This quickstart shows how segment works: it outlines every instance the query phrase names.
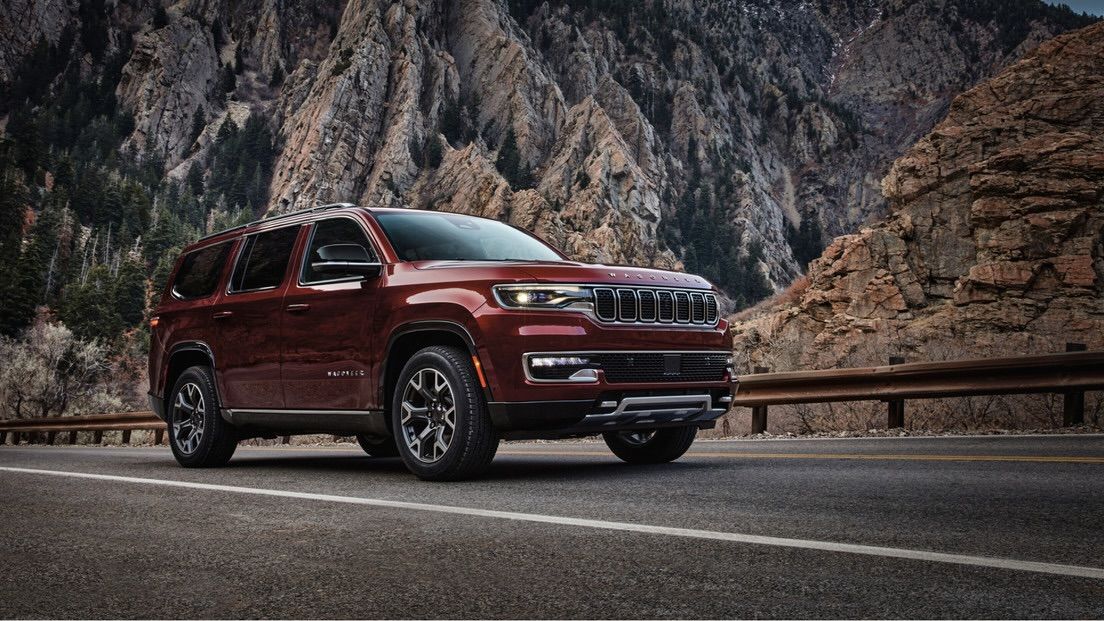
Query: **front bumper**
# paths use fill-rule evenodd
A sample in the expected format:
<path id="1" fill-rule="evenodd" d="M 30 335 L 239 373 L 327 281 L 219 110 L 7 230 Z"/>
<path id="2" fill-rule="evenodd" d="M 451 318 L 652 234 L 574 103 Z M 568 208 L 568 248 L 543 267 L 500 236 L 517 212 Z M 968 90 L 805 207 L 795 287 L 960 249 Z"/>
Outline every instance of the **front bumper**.
<path id="1" fill-rule="evenodd" d="M 615 393 L 603 393 L 598 399 L 512 402 L 490 402 L 488 408 L 493 423 L 505 439 L 551 438 L 596 434 L 605 432 L 693 425 L 702 428 L 712 428 L 715 420 L 727 411 L 732 398 L 729 389 L 702 390 L 638 391 Z"/>

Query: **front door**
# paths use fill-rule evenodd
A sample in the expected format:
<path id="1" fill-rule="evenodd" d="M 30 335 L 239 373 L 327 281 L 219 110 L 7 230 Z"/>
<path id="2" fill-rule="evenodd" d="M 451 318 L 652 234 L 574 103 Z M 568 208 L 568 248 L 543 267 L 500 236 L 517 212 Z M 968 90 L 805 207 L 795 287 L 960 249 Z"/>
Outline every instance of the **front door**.
<path id="1" fill-rule="evenodd" d="M 212 310 L 216 331 L 215 362 L 220 382 L 220 398 L 224 407 L 243 409 L 280 409 L 284 407 L 280 376 L 283 300 L 287 287 L 289 268 L 301 225 L 292 225 L 249 235 L 242 240 L 228 287 Z"/>
<path id="2" fill-rule="evenodd" d="M 382 280 L 378 277 L 366 277 L 353 273 L 316 273 L 311 266 L 312 261 L 318 261 L 317 250 L 324 246 L 338 244 L 357 244 L 365 248 L 373 261 L 378 261 L 378 254 L 371 244 L 361 221 L 354 216 L 341 216 L 314 222 L 308 234 L 309 240 L 294 278 L 284 298 L 284 343 L 282 372 L 285 403 L 288 409 L 319 410 L 363 410 L 371 400 L 372 379 L 370 375 L 371 354 L 374 344 L 371 326 L 377 303 L 376 290 Z"/>

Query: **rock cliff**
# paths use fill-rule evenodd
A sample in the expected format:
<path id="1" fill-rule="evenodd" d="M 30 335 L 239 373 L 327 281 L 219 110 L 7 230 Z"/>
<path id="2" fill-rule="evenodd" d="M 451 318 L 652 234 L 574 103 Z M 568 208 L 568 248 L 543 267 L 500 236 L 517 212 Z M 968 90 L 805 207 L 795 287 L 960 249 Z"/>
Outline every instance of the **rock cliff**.
<path id="1" fill-rule="evenodd" d="M 432 207 L 489 214 L 537 229 L 579 259 L 684 267 L 713 279 L 742 307 L 801 274 L 805 256 L 820 249 L 815 232 L 844 233 L 884 213 L 885 202 L 877 185 L 888 165 L 942 116 L 952 96 L 993 73 L 1052 35 L 1088 21 L 1035 1 L 1011 7 L 990 0 L 855 0 L 844 2 L 650 0 L 645 2 L 380 0 L 181 0 L 167 5 L 148 0 L 12 0 L 0 6 L 0 82 L 9 80 L 36 48 L 80 40 L 82 73 L 95 77 L 100 65 L 123 62 L 115 97 L 135 121 L 127 145 L 163 162 L 169 176 L 182 181 L 195 163 L 212 174 L 211 143 L 228 118 L 238 124 L 250 112 L 263 116 L 276 138 L 277 155 L 268 178 L 269 211 L 279 212 L 329 201 Z"/>
<path id="2" fill-rule="evenodd" d="M 810 267 L 808 278 L 784 296 L 788 302 L 765 306 L 735 325 L 738 346 L 753 362 L 766 362 L 779 369 L 830 366 L 860 350 L 928 359 L 931 350 L 952 351 L 962 357 L 1061 351 L 1068 340 L 1097 348 L 1104 346 L 1104 105 L 1104 25 L 1099 24 L 1051 39 L 997 76 L 956 97 L 946 118 L 895 162 L 881 184 L 891 210 L 885 222 L 836 239 Z"/>

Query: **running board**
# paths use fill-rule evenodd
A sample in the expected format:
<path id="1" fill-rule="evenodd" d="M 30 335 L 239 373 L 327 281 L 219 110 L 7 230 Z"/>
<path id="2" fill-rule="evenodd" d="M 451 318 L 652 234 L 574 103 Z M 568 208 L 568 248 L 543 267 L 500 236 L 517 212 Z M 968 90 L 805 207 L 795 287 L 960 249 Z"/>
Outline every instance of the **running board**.
<path id="1" fill-rule="evenodd" d="M 223 419 L 235 427 L 251 430 L 267 430 L 283 432 L 289 435 L 311 433 L 343 435 L 352 434 L 362 434 L 381 437 L 389 437 L 385 413 L 381 411 L 369 410 L 323 410 L 223 408 L 221 412 Z"/>

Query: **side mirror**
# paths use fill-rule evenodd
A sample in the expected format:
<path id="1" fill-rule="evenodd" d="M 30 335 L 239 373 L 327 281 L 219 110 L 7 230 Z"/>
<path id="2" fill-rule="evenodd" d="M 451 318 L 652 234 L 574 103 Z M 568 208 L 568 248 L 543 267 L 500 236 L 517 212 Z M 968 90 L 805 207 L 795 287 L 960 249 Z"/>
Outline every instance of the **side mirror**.
<path id="1" fill-rule="evenodd" d="M 316 258 L 311 264 L 312 270 L 319 273 L 335 273 L 356 274 L 368 277 L 378 276 L 381 272 L 382 266 L 379 262 L 373 261 L 365 248 L 358 244 L 335 244 L 320 247 L 316 252 Z"/>

